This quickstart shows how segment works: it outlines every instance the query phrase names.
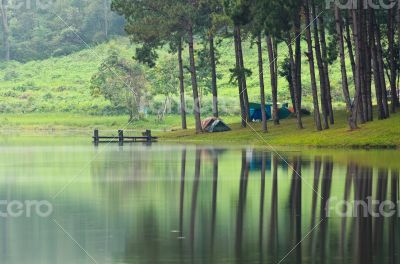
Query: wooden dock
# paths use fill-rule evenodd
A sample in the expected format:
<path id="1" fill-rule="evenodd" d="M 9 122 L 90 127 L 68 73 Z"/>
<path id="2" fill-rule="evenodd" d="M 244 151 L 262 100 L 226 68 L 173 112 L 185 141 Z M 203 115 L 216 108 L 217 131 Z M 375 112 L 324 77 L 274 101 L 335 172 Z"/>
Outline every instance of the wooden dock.
<path id="1" fill-rule="evenodd" d="M 141 134 L 143 135 L 141 136 L 124 136 L 124 131 L 122 130 L 118 130 L 118 136 L 100 136 L 99 134 L 99 130 L 94 130 L 93 137 L 93 142 L 95 145 L 99 145 L 101 143 L 117 143 L 121 146 L 125 143 L 140 143 L 138 142 L 147 143 L 157 142 L 158 138 L 152 136 L 151 130 L 147 130 Z"/>

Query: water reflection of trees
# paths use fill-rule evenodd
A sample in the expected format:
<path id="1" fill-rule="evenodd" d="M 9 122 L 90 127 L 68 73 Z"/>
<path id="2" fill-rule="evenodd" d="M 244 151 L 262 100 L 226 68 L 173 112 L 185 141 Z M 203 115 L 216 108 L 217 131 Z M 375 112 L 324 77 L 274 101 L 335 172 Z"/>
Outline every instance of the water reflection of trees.
<path id="1" fill-rule="evenodd" d="M 382 202 L 387 199 L 397 203 L 398 198 L 399 172 L 385 168 L 378 169 L 350 162 L 346 166 L 334 164 L 331 157 L 323 155 L 305 159 L 297 153 L 288 153 L 277 155 L 271 152 L 242 150 L 235 156 L 235 161 L 223 159 L 221 152 L 199 147 L 195 149 L 181 149 L 176 171 L 179 179 L 168 195 L 176 197 L 176 207 L 171 205 L 171 215 L 161 216 L 155 208 L 147 208 L 144 215 L 138 216 L 136 226 L 144 228 L 131 230 L 128 234 L 126 254 L 128 260 L 144 258 L 154 260 L 160 260 L 166 257 L 170 260 L 179 260 L 183 263 L 190 262 L 199 262 L 218 263 L 222 261 L 239 263 L 256 262 L 268 262 L 277 263 L 285 257 L 287 263 L 372 263 L 378 259 L 390 263 L 397 263 L 399 250 L 398 241 L 399 230 L 397 217 L 385 218 L 373 218 L 369 215 L 362 216 L 362 208 L 357 208 L 359 217 L 328 217 L 326 209 L 329 199 L 334 197 L 346 201 L 367 201 L 371 197 Z M 160 227 L 160 217 L 168 218 L 168 222 L 176 222 L 177 234 L 173 235 L 161 242 L 155 238 L 166 236 L 169 227 Z M 239 169 L 235 175 L 227 175 L 225 170 L 228 162 L 237 162 Z M 343 205 L 342 212 L 347 209 Z M 382 205 L 378 203 L 375 209 Z"/>

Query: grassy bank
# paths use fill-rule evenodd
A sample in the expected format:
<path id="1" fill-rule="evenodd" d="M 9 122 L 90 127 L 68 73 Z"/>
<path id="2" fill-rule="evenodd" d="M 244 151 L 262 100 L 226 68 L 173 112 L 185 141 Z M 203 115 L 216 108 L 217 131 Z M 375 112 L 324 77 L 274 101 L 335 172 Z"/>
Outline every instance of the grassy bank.
<path id="1" fill-rule="evenodd" d="M 144 120 L 136 121 L 129 123 L 127 115 L 113 116 L 96 116 L 80 114 L 62 113 L 44 114 L 46 113 L 32 114 L 0 114 L 0 129 L 5 130 L 79 130 L 106 129 L 145 129 L 150 128 L 163 131 L 178 128 L 180 120 L 178 116 L 169 116 L 162 122 L 157 122 L 155 117 L 150 117 Z"/>
<path id="2" fill-rule="evenodd" d="M 115 130 L 119 129 L 136 130 L 140 130 L 151 129 L 159 132 L 171 131 L 180 129 L 181 125 L 181 117 L 177 115 L 167 115 L 163 121 L 158 121 L 157 117 L 151 115 L 144 119 L 131 122 L 128 121 L 128 117 L 125 115 L 109 116 L 97 116 L 80 114 L 62 113 L 32 113 L 30 114 L 0 114 L 0 130 L 33 130 L 53 130 L 62 131 L 73 130 L 90 131 L 96 128 L 99 129 Z M 239 117 L 226 117 L 223 119 L 230 123 L 239 122 Z M 194 127 L 194 120 L 189 115 L 188 120 L 188 127 Z"/>
<path id="3" fill-rule="evenodd" d="M 312 117 L 304 117 L 304 123 L 305 129 L 299 130 L 294 119 L 283 120 L 279 126 L 275 126 L 269 123 L 269 132 L 265 134 L 261 132 L 261 125 L 253 122 L 250 127 L 242 129 L 239 122 L 229 124 L 233 130 L 229 132 L 212 134 L 208 133 L 195 135 L 194 130 L 169 132 L 160 135 L 163 141 L 171 141 L 218 144 L 246 144 L 260 146 L 270 145 L 275 146 L 299 146 L 322 147 L 349 147 L 394 148 L 400 147 L 400 114 L 393 115 L 390 119 L 381 121 L 377 120 L 368 124 L 360 125 L 360 129 L 353 131 L 348 130 L 346 118 L 346 113 L 342 111 L 336 114 L 336 124 L 330 127 L 331 129 L 320 132 L 315 131 Z"/>
<path id="4" fill-rule="evenodd" d="M 251 127 L 241 128 L 239 117 L 224 117 L 223 120 L 231 127 L 233 131 L 222 133 L 207 133 L 195 135 L 193 119 L 189 115 L 188 122 L 190 129 L 184 131 L 180 129 L 180 116 L 173 115 L 169 116 L 162 122 L 158 122 L 154 116 L 150 116 L 146 119 L 129 123 L 127 116 L 103 116 L 75 115 L 63 113 L 51 114 L 0 115 L 0 130 L 51 131 L 81 131 L 89 134 L 93 129 L 114 130 L 120 129 L 140 131 L 151 128 L 161 141 L 170 142 L 209 144 L 230 144 L 263 146 L 267 145 L 280 146 L 342 147 L 376 147 L 387 148 L 400 147 L 400 114 L 392 115 L 390 119 L 381 121 L 377 120 L 364 125 L 360 125 L 360 129 L 355 131 L 348 131 L 345 112 L 339 111 L 335 114 L 336 122 L 330 129 L 320 132 L 315 131 L 312 117 L 303 117 L 305 129 L 298 130 L 294 119 L 282 120 L 279 127 L 269 123 L 269 132 L 265 134 L 261 132 L 261 125 L 257 123 L 250 123 Z"/>

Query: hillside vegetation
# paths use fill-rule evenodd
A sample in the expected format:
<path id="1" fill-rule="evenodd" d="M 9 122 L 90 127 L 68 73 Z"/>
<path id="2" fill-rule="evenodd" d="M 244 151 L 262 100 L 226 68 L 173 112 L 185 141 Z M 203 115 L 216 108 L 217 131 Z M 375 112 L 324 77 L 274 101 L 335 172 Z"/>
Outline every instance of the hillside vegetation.
<path id="1" fill-rule="evenodd" d="M 113 107 L 111 103 L 100 96 L 92 96 L 90 88 L 90 81 L 102 62 L 111 50 L 117 50 L 121 56 L 131 61 L 135 51 L 134 47 L 127 38 L 119 38 L 109 42 L 62 57 L 51 58 L 39 61 L 34 61 L 23 63 L 12 61 L 8 63 L 0 62 L 0 113 L 66 113 L 100 115 L 111 115 L 126 114 Z M 233 42 L 225 40 L 218 46 L 219 60 L 219 77 L 218 84 L 222 114 L 226 116 L 239 113 L 237 85 L 230 82 L 231 76 L 230 69 L 234 67 L 235 62 Z M 245 44 L 244 54 L 246 59 L 246 67 L 252 70 L 252 74 L 248 79 L 250 100 L 259 102 L 259 93 L 257 57 L 257 50 L 248 40 Z M 342 107 L 339 64 L 335 62 L 331 68 L 333 93 L 335 104 L 338 108 Z M 201 83 L 200 92 L 203 104 L 203 113 L 207 115 L 211 113 L 211 101 L 208 84 L 209 80 L 205 78 Z M 307 61 L 303 61 L 304 106 L 311 108 L 310 83 L 309 74 L 307 70 Z M 290 101 L 287 81 L 282 76 L 279 80 L 279 101 L 284 102 Z M 147 105 L 161 105 L 164 101 L 164 95 L 152 95 L 152 88 L 148 87 Z M 186 72 L 186 86 L 187 94 L 186 99 L 188 106 L 192 104 L 189 72 Z M 160 61 L 175 59 L 175 54 L 169 55 L 166 48 L 159 51 Z M 177 114 L 178 95 L 175 94 L 168 111 Z M 269 75 L 265 74 L 267 101 L 270 101 L 271 93 Z M 279 65 L 285 59 L 287 51 L 285 45 L 280 45 Z M 150 74 L 150 68 L 145 68 L 146 72 Z M 268 64 L 265 60 L 265 69 L 268 69 Z M 187 64 L 188 62 L 186 55 L 184 59 Z"/>

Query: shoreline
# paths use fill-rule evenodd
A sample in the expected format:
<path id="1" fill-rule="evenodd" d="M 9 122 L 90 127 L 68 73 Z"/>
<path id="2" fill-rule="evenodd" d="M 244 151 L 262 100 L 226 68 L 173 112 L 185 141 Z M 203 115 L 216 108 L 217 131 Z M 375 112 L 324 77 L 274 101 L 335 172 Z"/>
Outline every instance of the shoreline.
<path id="1" fill-rule="evenodd" d="M 354 150 L 400 150 L 400 145 L 394 145 L 390 144 L 386 145 L 373 145 L 369 144 L 351 145 L 302 145 L 298 144 L 290 145 L 281 145 L 257 144 L 254 142 L 249 142 L 246 144 L 242 142 L 228 141 L 224 141 L 222 140 L 217 142 L 213 141 L 188 140 L 163 140 L 162 138 L 158 142 L 164 143 L 185 144 L 202 145 L 225 146 L 231 144 L 235 146 L 247 146 L 258 149 L 259 148 L 264 148 L 264 147 L 280 149 L 285 148 L 291 149 L 294 148 L 309 149 L 313 149 L 320 150 L 318 149 L 341 150 L 347 150 L 345 149 Z"/>
<path id="2" fill-rule="evenodd" d="M 281 120 L 281 124 L 276 126 L 268 122 L 268 133 L 261 132 L 261 123 L 251 123 L 251 128 L 241 128 L 240 117 L 230 116 L 221 118 L 232 130 L 228 132 L 218 133 L 206 133 L 196 134 L 194 128 L 194 120 L 188 115 L 189 130 L 180 130 L 180 116 L 167 116 L 164 122 L 156 123 L 151 116 L 144 120 L 135 121 L 128 124 L 126 116 L 95 116 L 63 114 L 56 114 L 0 115 L 0 119 L 7 120 L 7 122 L 0 123 L 0 135 L 4 136 L 23 135 L 31 136 L 50 135 L 73 135 L 91 137 L 95 128 L 115 136 L 120 128 L 133 136 L 149 129 L 153 131 L 153 135 L 159 137 L 159 142 L 164 143 L 210 145 L 236 145 L 260 147 L 326 149 L 400 149 L 400 113 L 392 114 L 391 118 L 384 120 L 377 120 L 364 124 L 360 124 L 360 129 L 350 131 L 347 126 L 347 114 L 343 111 L 337 111 L 335 115 L 336 124 L 331 126 L 329 130 L 315 131 L 313 117 L 304 117 L 303 121 L 305 129 L 298 130 L 294 119 Z"/>
<path id="3" fill-rule="evenodd" d="M 182 129 L 175 131 L 170 131 L 166 132 L 162 131 L 153 131 L 155 136 L 159 137 L 158 142 L 162 144 L 189 144 L 205 146 L 207 145 L 218 146 L 230 146 L 228 145 L 257 148 L 286 149 L 291 149 L 295 148 L 299 149 L 313 149 L 317 150 L 321 149 L 340 150 L 400 150 L 400 144 L 383 143 L 377 144 L 367 142 L 360 144 L 352 144 L 348 142 L 344 142 L 341 144 L 289 144 L 291 143 L 283 144 L 267 144 L 260 139 L 241 141 L 222 138 L 216 138 L 218 134 L 222 136 L 225 133 L 217 133 L 213 134 L 209 133 L 204 133 L 199 135 L 191 134 L 191 130 L 187 130 L 187 135 L 174 138 L 170 137 L 175 133 L 183 133 Z M 69 137 L 78 136 L 82 139 L 86 137 L 91 140 L 92 134 L 93 132 L 91 128 L 64 127 L 60 128 L 47 128 L 43 127 L 31 128 L 22 128 L 15 127 L 11 128 L 0 128 L 0 136 L 10 137 L 27 136 L 25 137 L 58 136 L 65 136 Z M 116 135 L 117 128 L 106 128 L 101 131 L 109 132 L 111 136 L 115 134 Z M 126 132 L 135 134 L 143 130 L 141 129 L 125 129 Z M 251 135 L 252 131 L 248 131 L 247 134 Z M 268 136 L 268 134 L 260 134 L 264 135 Z"/>

